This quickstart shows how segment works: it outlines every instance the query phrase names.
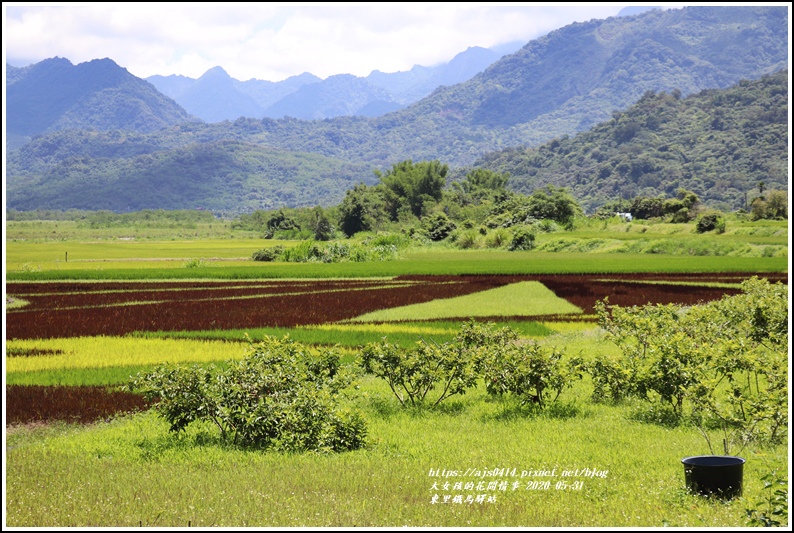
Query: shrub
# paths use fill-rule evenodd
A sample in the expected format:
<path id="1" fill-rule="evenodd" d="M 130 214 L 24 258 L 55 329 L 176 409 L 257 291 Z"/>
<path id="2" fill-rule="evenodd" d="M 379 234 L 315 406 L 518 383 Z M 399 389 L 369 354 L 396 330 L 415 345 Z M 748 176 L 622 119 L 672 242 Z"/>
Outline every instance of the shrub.
<path id="1" fill-rule="evenodd" d="M 423 404 L 432 390 L 442 389 L 431 405 L 436 405 L 451 396 L 464 393 L 476 384 L 476 377 L 469 353 L 452 343 L 446 343 L 442 345 L 419 342 L 414 348 L 405 350 L 384 341 L 376 344 L 369 344 L 361 351 L 361 365 L 364 371 L 385 380 L 400 404 L 404 406 L 409 403 L 414 406 Z"/>
<path id="2" fill-rule="evenodd" d="M 429 238 L 434 241 L 439 241 L 445 239 L 457 226 L 442 212 L 438 212 L 427 216 L 422 221 L 422 226 Z"/>
<path id="3" fill-rule="evenodd" d="M 533 247 L 535 239 L 535 233 L 527 226 L 518 226 L 513 231 L 513 236 L 508 248 L 511 251 L 518 251 L 531 250 Z"/>
<path id="4" fill-rule="evenodd" d="M 721 429 L 725 455 L 735 443 L 744 445 L 753 440 L 775 443 L 784 440 L 788 421 L 788 287 L 753 278 L 742 283 L 743 294 L 725 297 L 721 300 L 691 307 L 653 305 L 625 308 L 598 303 L 596 309 L 600 324 L 622 351 L 622 356 L 608 365 L 599 357 L 590 368 L 598 394 L 603 395 L 608 389 L 613 398 L 634 395 L 650 401 L 668 405 L 677 417 L 681 417 L 685 400 L 691 408 L 693 418 L 714 454 L 707 429 Z"/>
<path id="5" fill-rule="evenodd" d="M 292 248 L 285 248 L 280 245 L 270 248 L 259 250 L 252 255 L 253 260 L 258 261 L 313 262 L 335 263 L 349 261 L 353 262 L 376 261 L 385 261 L 398 259 L 398 250 L 396 246 L 391 244 L 369 245 L 359 245 L 342 242 L 334 242 L 324 245 L 309 240 L 303 242 Z"/>
<path id="6" fill-rule="evenodd" d="M 208 263 L 204 260 L 200 258 L 193 258 L 184 263 L 184 268 L 199 268 L 208 266 Z"/>
<path id="7" fill-rule="evenodd" d="M 257 261 L 267 262 L 276 261 L 280 259 L 284 251 L 284 247 L 281 245 L 277 245 L 277 246 L 261 249 L 257 251 L 252 254 L 252 260 Z"/>
<path id="8" fill-rule="evenodd" d="M 511 234 L 508 229 L 501 228 L 497 228 L 486 235 L 485 243 L 488 248 L 500 248 L 508 245 L 511 240 Z"/>
<path id="9" fill-rule="evenodd" d="M 475 387 L 478 378 L 484 379 L 488 393 L 496 395 L 512 394 L 523 403 L 531 403 L 543 408 L 555 402 L 564 389 L 571 386 L 573 380 L 580 377 L 578 361 L 562 363 L 562 354 L 542 347 L 536 343 L 517 344 L 518 334 L 510 328 L 497 329 L 491 324 L 484 325 L 471 320 L 463 325 L 453 341 L 442 344 L 419 342 L 414 349 L 402 350 L 396 345 L 385 342 L 367 345 L 361 353 L 361 365 L 364 371 L 385 380 L 401 405 L 422 405 L 433 390 L 440 390 L 432 405 L 437 405 L 445 399 L 457 394 L 463 394 L 470 388 Z"/>
<path id="10" fill-rule="evenodd" d="M 715 230 L 718 230 L 718 233 L 724 233 L 725 229 L 725 221 L 721 213 L 717 211 L 708 211 L 701 216 L 696 224 L 695 231 L 698 233 L 703 233 Z"/>
<path id="11" fill-rule="evenodd" d="M 147 400 L 156 401 L 155 410 L 171 424 L 170 430 L 178 432 L 197 420 L 209 420 L 219 428 L 223 440 L 242 446 L 269 447 L 293 451 L 317 450 L 342 451 L 362 447 L 366 436 L 366 425 L 358 413 L 339 408 L 339 394 L 352 383 L 353 375 L 341 368 L 339 354 L 328 349 L 315 358 L 306 347 L 285 338 L 266 337 L 261 343 L 251 345 L 245 358 L 240 361 L 228 361 L 224 370 L 212 366 L 205 368 L 195 365 L 188 367 L 159 366 L 151 372 L 137 375 L 128 386 L 129 390 L 142 393 Z"/>
<path id="12" fill-rule="evenodd" d="M 562 353 L 545 348 L 534 342 L 519 345 L 513 343 L 494 349 L 490 348 L 479 362 L 478 366 L 481 370 L 488 394 L 497 395 L 512 394 L 524 404 L 531 403 L 543 408 L 556 401 L 564 389 L 572 386 L 574 380 L 581 377 L 577 370 L 578 362 L 566 364 L 562 362 Z"/>
<path id="13" fill-rule="evenodd" d="M 557 224 L 553 221 L 548 219 L 544 219 L 539 222 L 537 226 L 539 230 L 545 233 L 550 233 L 554 232 L 558 230 Z"/>
<path id="14" fill-rule="evenodd" d="M 477 376 L 476 371 L 477 362 L 482 356 L 479 351 L 485 347 L 491 348 L 517 340 L 517 334 L 508 328 L 497 331 L 492 325 L 484 326 L 473 320 L 463 325 L 453 341 L 439 345 L 435 343 L 419 342 L 413 349 L 402 350 L 395 344 L 390 344 L 385 341 L 375 344 L 368 344 L 361 352 L 361 366 L 364 371 L 385 380 L 401 405 L 418 405 L 424 402 L 428 394 L 437 387 L 443 389 L 432 405 L 436 405 L 448 397 L 465 392 L 476 385 Z"/>
<path id="15" fill-rule="evenodd" d="M 479 231 L 472 229 L 466 229 L 455 234 L 455 242 L 457 246 L 462 249 L 469 249 L 478 247 L 479 235 Z"/>
<path id="16" fill-rule="evenodd" d="M 624 361 L 598 354 L 593 361 L 585 364 L 583 369 L 591 375 L 593 386 L 592 400 L 596 402 L 619 401 L 627 397 L 640 393 L 639 382 L 635 373 L 631 368 L 627 368 Z"/>
<path id="17" fill-rule="evenodd" d="M 383 235 L 378 235 L 364 241 L 365 244 L 372 247 L 381 246 L 392 246 L 399 249 L 409 246 L 411 242 L 410 237 L 404 234 L 398 233 L 390 233 Z"/>

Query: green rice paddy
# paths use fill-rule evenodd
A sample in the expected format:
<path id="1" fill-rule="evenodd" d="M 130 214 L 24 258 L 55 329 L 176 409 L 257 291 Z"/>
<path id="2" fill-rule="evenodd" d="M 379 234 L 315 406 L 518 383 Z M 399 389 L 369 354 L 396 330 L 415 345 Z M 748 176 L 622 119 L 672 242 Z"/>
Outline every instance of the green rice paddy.
<path id="1" fill-rule="evenodd" d="M 417 320 L 439 319 L 457 317 L 523 316 L 533 316 L 582 313 L 581 309 L 558 297 L 540 282 L 526 281 L 454 298 L 438 299 L 425 303 L 397 307 L 365 314 L 351 320 L 355 322 Z"/>

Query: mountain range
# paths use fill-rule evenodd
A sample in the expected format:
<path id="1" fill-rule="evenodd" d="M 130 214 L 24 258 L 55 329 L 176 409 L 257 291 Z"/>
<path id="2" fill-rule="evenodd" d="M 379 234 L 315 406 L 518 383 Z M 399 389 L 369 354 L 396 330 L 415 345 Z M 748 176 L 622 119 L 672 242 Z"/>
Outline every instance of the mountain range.
<path id="1" fill-rule="evenodd" d="M 321 119 L 353 115 L 372 117 L 400 109 L 428 95 L 436 88 L 443 85 L 453 85 L 467 80 L 506 54 L 518 50 L 524 43 L 509 43 L 491 49 L 472 47 L 458 54 L 449 62 L 430 67 L 418 65 L 406 72 L 384 73 L 376 70 L 366 77 L 358 77 L 348 74 L 331 76 L 323 80 L 309 73 L 291 77 L 279 82 L 272 82 L 255 79 L 240 81 L 230 77 L 222 67 L 214 67 L 197 79 L 180 76 L 152 76 L 146 79 L 161 92 L 175 101 L 191 114 L 207 122 L 234 120 L 240 117 L 277 118 L 290 117 L 307 120 Z"/>
<path id="2" fill-rule="evenodd" d="M 279 205 L 337 204 L 352 182 L 373 182 L 373 171 L 406 159 L 421 160 L 438 159 L 457 169 L 483 161 L 489 153 L 508 148 L 531 147 L 584 132 L 611 120 L 651 91 L 683 97 L 709 89 L 725 89 L 743 80 L 754 80 L 788 67 L 788 11 L 786 7 L 707 6 L 648 11 L 640 14 L 571 24 L 530 42 L 464 82 L 437 88 L 429 95 L 401 109 L 375 117 L 349 116 L 312 120 L 243 117 L 209 124 L 186 116 L 156 131 L 122 129 L 114 131 L 78 130 L 51 131 L 8 153 L 8 207 L 22 209 L 74 207 L 75 195 L 50 195 L 47 189 L 82 190 L 81 202 L 91 201 L 114 210 L 203 206 L 226 214 Z M 12 100 L 10 89 L 27 81 L 39 64 L 9 73 L 9 104 L 21 118 L 30 99 Z M 272 103 L 288 109 L 289 97 L 322 83 L 306 78 L 290 82 L 300 87 Z M 241 86 L 219 68 L 202 75 L 217 78 L 215 86 Z M 167 82 L 187 93 L 201 80 L 172 78 Z M 157 192 L 182 190 L 191 183 L 198 193 L 181 204 L 178 195 Z M 363 80 L 337 76 L 322 81 L 328 86 Z M 312 179 L 324 180 L 323 196 L 312 195 Z M 522 184 L 522 166 L 512 169 L 514 184 Z M 240 106 L 256 102 L 253 95 L 241 92 Z M 158 96 L 181 110 L 177 103 L 155 90 Z M 562 183 L 571 176 L 555 175 L 554 180 Z M 687 187 L 687 176 L 680 176 L 679 186 Z M 233 172 L 221 164 L 236 161 Z M 46 87 L 32 87 L 28 90 L 46 93 Z M 296 188 L 291 177 L 308 186 Z M 263 93 L 268 82 L 258 84 Z M 146 181 L 135 185 L 145 173 Z M 577 179 L 595 179 L 581 174 Z"/>
<path id="3" fill-rule="evenodd" d="M 60 130 L 76 128 L 101 130 L 118 129 L 151 132 L 190 120 L 197 120 L 171 99 L 165 96 L 144 80 L 137 78 L 108 58 L 98 59 L 74 66 L 68 59 L 56 57 L 20 69 L 7 64 L 6 109 L 7 146 L 13 148 L 25 142 L 32 136 Z"/>

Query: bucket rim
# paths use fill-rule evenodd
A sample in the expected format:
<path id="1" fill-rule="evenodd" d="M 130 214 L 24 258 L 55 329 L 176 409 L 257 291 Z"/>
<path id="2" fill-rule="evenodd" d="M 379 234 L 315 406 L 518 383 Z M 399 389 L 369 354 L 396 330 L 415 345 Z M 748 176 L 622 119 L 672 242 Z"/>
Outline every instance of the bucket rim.
<path id="1" fill-rule="evenodd" d="M 720 455 L 698 455 L 696 456 L 691 456 L 683 458 L 681 462 L 685 465 L 704 467 L 717 466 L 731 466 L 742 465 L 746 463 L 746 459 L 738 456 Z M 723 464 L 716 465 L 704 464 L 699 464 L 695 461 L 699 459 L 714 460 L 724 460 Z"/>

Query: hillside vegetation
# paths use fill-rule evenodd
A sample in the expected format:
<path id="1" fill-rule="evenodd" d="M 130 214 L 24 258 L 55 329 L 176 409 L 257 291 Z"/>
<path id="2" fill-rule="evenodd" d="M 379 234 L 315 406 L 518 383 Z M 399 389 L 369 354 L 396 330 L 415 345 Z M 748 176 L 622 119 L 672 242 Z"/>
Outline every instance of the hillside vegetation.
<path id="1" fill-rule="evenodd" d="M 753 81 L 744 81 L 726 90 L 710 89 L 685 98 L 677 91 L 663 93 L 646 92 L 638 103 L 623 112 L 614 112 L 612 119 L 574 137 L 562 136 L 536 148 L 513 148 L 485 155 L 470 168 L 464 167 L 443 174 L 449 184 L 461 182 L 464 174 L 478 168 L 508 177 L 507 188 L 527 195 L 550 184 L 567 188 L 587 213 L 609 202 L 631 201 L 634 197 L 674 197 L 680 188 L 694 192 L 704 204 L 724 210 L 749 209 L 760 181 L 769 189 L 788 189 L 788 70 Z M 321 155 L 280 150 L 251 142 L 255 135 L 240 134 L 239 126 L 245 122 L 260 132 L 264 122 L 244 119 L 225 124 L 224 135 L 201 124 L 185 124 L 157 134 L 158 141 L 174 148 L 160 151 L 150 135 L 137 133 L 66 131 L 37 139 L 8 156 L 8 207 L 18 210 L 49 209 L 107 209 L 117 211 L 203 208 L 227 216 L 284 206 L 336 206 L 359 182 L 370 186 L 378 182 L 372 164 L 348 162 Z M 180 138 L 193 136 L 195 143 L 179 147 Z M 278 124 L 300 123 L 295 119 Z M 414 215 L 422 214 L 414 204 Z"/>
<path id="2" fill-rule="evenodd" d="M 704 203 L 729 210 L 748 207 L 746 194 L 763 181 L 768 188 L 788 189 L 788 71 L 784 70 L 756 81 L 744 81 L 726 90 L 707 90 L 683 99 L 680 92 L 664 93 L 646 92 L 638 103 L 623 112 L 615 112 L 610 120 L 572 138 L 565 136 L 534 148 L 514 148 L 486 155 L 475 163 L 475 167 L 511 174 L 511 189 L 527 193 L 548 184 L 568 187 L 583 206 L 591 211 L 611 200 L 631 199 L 637 196 L 674 196 L 678 188 L 684 187 L 696 193 Z"/>
<path id="3" fill-rule="evenodd" d="M 19 210 L 58 209 L 110 210 L 124 212 L 146 209 L 204 209 L 228 216 L 260 209 L 274 209 L 283 205 L 303 206 L 328 205 L 341 201 L 343 192 L 361 181 L 374 182 L 376 178 L 367 164 L 349 163 L 315 154 L 285 151 L 265 146 L 229 140 L 185 146 L 170 151 L 136 154 L 134 148 L 128 157 L 118 158 L 76 156 L 48 167 L 44 172 L 9 182 L 7 189 L 9 206 Z M 81 137 L 81 133 L 71 131 L 60 135 Z"/>

